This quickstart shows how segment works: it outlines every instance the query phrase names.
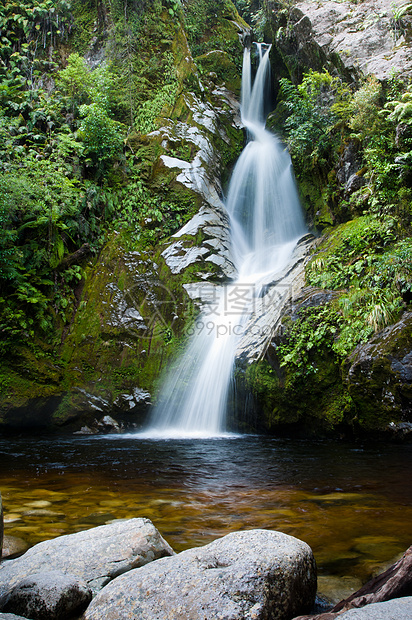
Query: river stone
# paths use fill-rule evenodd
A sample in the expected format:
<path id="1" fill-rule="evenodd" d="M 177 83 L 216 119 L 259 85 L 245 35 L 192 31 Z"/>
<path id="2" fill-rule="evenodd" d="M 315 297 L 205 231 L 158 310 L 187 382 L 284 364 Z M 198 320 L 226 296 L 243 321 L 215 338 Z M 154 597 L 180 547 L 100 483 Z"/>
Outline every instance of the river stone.
<path id="1" fill-rule="evenodd" d="M 2 611 L 16 613 L 35 620 L 62 620 L 73 617 L 74 614 L 79 614 L 86 608 L 92 597 L 91 590 L 74 576 L 56 571 L 50 572 L 45 571 L 30 576 L 20 581 L 0 603 Z"/>
<path id="2" fill-rule="evenodd" d="M 341 620 L 411 620 L 412 616 L 412 597 L 404 597 L 383 602 L 371 604 L 361 608 L 349 610 L 337 616 Z"/>
<path id="3" fill-rule="evenodd" d="M 125 521 L 116 522 L 73 534 L 63 536 L 37 544 L 20 557 L 0 565 L 0 597 L 7 593 L 22 580 L 42 571 L 46 565 L 49 571 L 56 571 L 74 576 L 88 585 L 94 594 L 111 580 L 125 572 L 162 557 L 175 554 L 149 519 L 137 518 Z"/>
<path id="4" fill-rule="evenodd" d="M 27 542 L 20 538 L 8 535 L 4 535 L 3 542 L 2 557 L 12 559 L 10 558 L 16 557 L 23 554 L 27 550 L 29 546 Z"/>
<path id="5" fill-rule="evenodd" d="M 263 530 L 253 530 L 232 533 L 203 547 L 191 549 L 169 558 L 162 559 L 123 575 L 112 582 L 99 593 L 86 611 L 84 620 L 120 620 L 132 618 L 150 620 L 212 620 L 258 620 L 262 619 L 280 620 L 290 618 L 313 604 L 316 590 L 316 568 L 311 549 L 306 543 L 280 532 Z"/>

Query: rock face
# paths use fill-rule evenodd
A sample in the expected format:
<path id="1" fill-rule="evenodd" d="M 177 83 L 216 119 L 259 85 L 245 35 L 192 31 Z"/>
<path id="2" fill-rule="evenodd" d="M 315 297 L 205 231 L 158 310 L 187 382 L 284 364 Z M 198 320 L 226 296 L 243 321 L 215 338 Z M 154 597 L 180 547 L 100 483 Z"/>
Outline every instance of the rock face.
<path id="1" fill-rule="evenodd" d="M 229 218 L 222 203 L 217 203 L 214 207 L 204 204 L 196 215 L 179 231 L 172 238 L 178 238 L 180 241 L 175 241 L 163 251 L 162 256 L 173 274 L 181 273 L 188 267 L 192 265 L 202 269 L 205 264 L 210 264 L 211 273 L 205 272 L 198 274 L 203 279 L 213 276 L 223 280 L 232 279 L 237 275 L 232 254 Z M 197 235 L 201 235 L 202 241 L 200 245 L 194 244 L 194 239 Z"/>
<path id="2" fill-rule="evenodd" d="M 380 80 L 389 79 L 394 72 L 401 77 L 410 77 L 412 73 L 412 61 L 409 42 L 412 31 L 410 18 L 396 19 L 397 7 L 402 3 L 388 0 L 367 0 L 360 3 L 329 1 L 321 4 L 315 0 L 304 0 L 296 5 L 310 22 L 311 28 L 310 33 L 313 39 L 328 57 L 338 54 L 348 71 L 360 71 L 366 75 L 374 74 Z"/>
<path id="3" fill-rule="evenodd" d="M 5 598 L 0 603 L 3 612 L 13 612 L 35 620 L 63 620 L 81 612 L 86 608 L 92 597 L 90 589 L 75 577 L 54 571 L 35 574 L 19 582 Z"/>
<path id="4" fill-rule="evenodd" d="M 0 565 L 0 598 L 9 593 L 11 589 L 25 579 L 43 571 L 46 566 L 49 571 L 57 571 L 83 582 L 95 593 L 111 580 L 123 573 L 151 561 L 175 553 L 148 519 L 138 518 L 102 526 L 40 543 L 31 548 L 21 557 Z"/>
<path id="5" fill-rule="evenodd" d="M 394 73 L 403 79 L 412 76 L 411 42 L 412 36 L 412 20 L 410 16 L 397 17 L 401 3 L 388 0 L 367 0 L 357 3 L 346 0 L 339 1 L 331 0 L 323 3 L 316 0 L 300 0 L 292 7 L 279 9 L 279 3 L 274 0 L 268 0 L 268 14 L 277 53 L 292 77 L 298 79 L 310 69 L 321 71 L 326 68 L 333 73 L 337 72 L 347 79 L 357 80 L 361 74 L 374 75 L 381 80 L 389 79 Z"/>
<path id="6" fill-rule="evenodd" d="M 400 321 L 377 334 L 366 344 L 358 346 L 347 362 L 345 371 L 350 395 L 358 406 L 360 414 L 367 426 L 369 420 L 372 424 L 379 412 L 383 427 L 395 419 L 409 419 L 412 414 L 412 313 L 406 311 Z"/>
<path id="7" fill-rule="evenodd" d="M 311 22 L 313 38 L 327 55 L 338 53 L 347 69 L 359 69 L 366 75 L 374 74 L 378 79 L 383 80 L 390 78 L 394 71 L 401 77 L 412 76 L 412 59 L 408 42 L 411 32 L 410 18 L 396 19 L 396 3 L 386 0 L 368 1 L 357 4 L 348 1 L 340 2 L 329 1 L 320 4 L 316 0 L 304 0 L 297 5 Z"/>
<path id="8" fill-rule="evenodd" d="M 161 620 L 181 618 L 187 620 L 213 619 L 228 620 L 261 620 L 266 619 L 279 620 L 289 618 L 313 603 L 316 587 L 316 572 L 314 560 L 310 549 L 305 543 L 283 533 L 261 530 L 232 533 L 203 547 L 189 550 L 170 558 L 166 558 L 117 578 L 94 599 L 85 614 L 85 620 L 122 620 L 128 618 L 140 618 Z"/>
<path id="9" fill-rule="evenodd" d="M 238 347 L 236 356 L 239 363 L 243 365 L 257 361 L 263 357 L 279 324 L 284 309 L 298 294 L 304 285 L 305 281 L 305 266 L 307 262 L 310 250 L 313 246 L 314 240 L 313 235 L 307 234 L 299 241 L 287 266 L 282 272 L 275 274 L 275 279 L 267 284 L 256 301 L 255 309 L 244 330 L 244 334 Z"/>

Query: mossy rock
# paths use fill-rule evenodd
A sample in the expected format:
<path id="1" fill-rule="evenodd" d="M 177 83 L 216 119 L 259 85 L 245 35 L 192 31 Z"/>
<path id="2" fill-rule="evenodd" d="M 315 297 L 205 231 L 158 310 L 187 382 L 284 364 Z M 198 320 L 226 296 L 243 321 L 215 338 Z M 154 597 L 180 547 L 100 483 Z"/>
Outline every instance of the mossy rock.
<path id="1" fill-rule="evenodd" d="M 358 413 L 356 423 L 363 428 L 380 430 L 385 429 L 390 422 L 412 421 L 412 312 L 405 312 L 400 320 L 374 336 L 368 343 L 358 346 L 345 364 L 344 370 L 349 392 L 352 399 L 357 407 Z"/>
<path id="2" fill-rule="evenodd" d="M 195 60 L 198 66 L 200 66 L 202 73 L 207 73 L 212 74 L 211 79 L 219 85 L 223 84 L 230 90 L 235 93 L 240 93 L 240 77 L 238 69 L 227 52 L 220 50 L 213 50 L 203 55 L 197 57 Z"/>

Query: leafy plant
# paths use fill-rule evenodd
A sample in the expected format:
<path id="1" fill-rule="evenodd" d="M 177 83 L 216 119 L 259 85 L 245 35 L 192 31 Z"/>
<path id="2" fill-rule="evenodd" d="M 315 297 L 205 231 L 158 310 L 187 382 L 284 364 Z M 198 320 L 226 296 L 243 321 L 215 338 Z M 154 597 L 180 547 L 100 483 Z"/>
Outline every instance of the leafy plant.
<path id="1" fill-rule="evenodd" d="M 292 157 L 296 163 L 297 174 L 301 175 L 306 171 L 323 162 L 329 158 L 333 142 L 332 130 L 339 119 L 338 111 L 342 109 L 342 104 L 349 96 L 349 90 L 343 86 L 339 79 L 331 76 L 327 71 L 321 73 L 312 71 L 304 75 L 301 84 L 296 85 L 286 78 L 280 79 L 281 97 L 288 112 L 285 124 L 288 144 Z"/>

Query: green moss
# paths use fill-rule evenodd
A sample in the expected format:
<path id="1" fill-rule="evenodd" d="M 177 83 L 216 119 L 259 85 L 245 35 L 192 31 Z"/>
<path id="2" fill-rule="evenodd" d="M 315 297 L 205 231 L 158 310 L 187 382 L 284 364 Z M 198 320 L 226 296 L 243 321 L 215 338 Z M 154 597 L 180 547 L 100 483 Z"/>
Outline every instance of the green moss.
<path id="1" fill-rule="evenodd" d="M 352 400 L 347 389 L 340 380 L 339 363 L 330 354 L 323 356 L 315 355 L 312 360 L 316 367 L 316 373 L 311 375 L 310 383 L 295 374 L 292 368 L 288 367 L 282 370 L 271 365 L 266 359 L 247 367 L 245 381 L 255 398 L 258 408 L 261 412 L 261 422 L 264 429 L 273 433 L 280 429 L 299 426 L 302 431 L 308 432 L 331 432 L 339 426 L 351 426 L 355 411 Z"/>

